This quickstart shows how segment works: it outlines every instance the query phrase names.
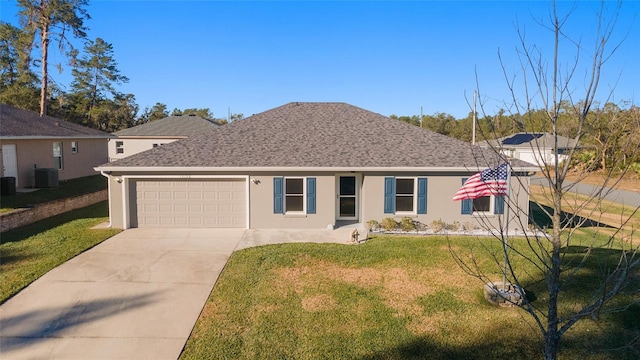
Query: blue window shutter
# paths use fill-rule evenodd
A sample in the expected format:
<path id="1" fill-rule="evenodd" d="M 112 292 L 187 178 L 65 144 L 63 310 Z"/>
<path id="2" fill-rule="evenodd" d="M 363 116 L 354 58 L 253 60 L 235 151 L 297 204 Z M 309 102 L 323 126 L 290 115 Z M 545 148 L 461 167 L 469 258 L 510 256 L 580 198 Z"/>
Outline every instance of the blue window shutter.
<path id="1" fill-rule="evenodd" d="M 461 214 L 466 215 L 471 215 L 473 212 L 473 200 L 469 199 L 466 199 L 461 201 Z M 463 186 L 465 182 L 466 182 L 467 178 L 463 178 L 462 181 Z"/>
<path id="2" fill-rule="evenodd" d="M 393 214 L 395 211 L 395 177 L 385 177 L 384 184 L 384 214 Z"/>
<path id="3" fill-rule="evenodd" d="M 494 209 L 494 214 L 504 214 L 504 197 L 502 196 L 495 196 Z"/>
<path id="4" fill-rule="evenodd" d="M 427 214 L 427 190 L 428 178 L 418 178 L 417 207 L 417 214 Z"/>
<path id="5" fill-rule="evenodd" d="M 281 177 L 274 177 L 273 181 L 274 189 L 274 213 L 277 214 L 282 214 L 283 212 L 283 199 L 284 201 L 283 192 L 283 178 Z"/>
<path id="6" fill-rule="evenodd" d="M 316 178 L 312 177 L 308 177 L 310 178 L 307 178 L 307 214 L 315 214 L 316 212 Z"/>

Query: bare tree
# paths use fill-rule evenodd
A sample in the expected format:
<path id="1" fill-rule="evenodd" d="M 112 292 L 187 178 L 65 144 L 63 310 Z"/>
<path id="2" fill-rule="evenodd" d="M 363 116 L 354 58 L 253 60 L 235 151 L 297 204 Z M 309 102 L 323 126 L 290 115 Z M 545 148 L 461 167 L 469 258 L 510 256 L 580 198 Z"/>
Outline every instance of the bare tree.
<path id="1" fill-rule="evenodd" d="M 578 180 L 570 183 L 566 179 L 581 150 L 581 145 L 592 129 L 603 124 L 603 111 L 596 109 L 602 97 L 596 97 L 601 75 L 606 63 L 624 41 L 615 42 L 613 36 L 620 4 L 616 8 L 612 19 L 607 19 L 607 3 L 602 2 L 596 15 L 597 30 L 592 44 L 572 38 L 565 30 L 575 8 L 561 16 L 554 1 L 548 20 L 536 21 L 553 36 L 553 49 L 548 56 L 540 46 L 529 44 L 521 27 L 517 30 L 520 42 L 517 48 L 521 75 L 509 76 L 501 56 L 500 60 L 512 97 L 509 106 L 533 138 L 531 148 L 541 161 L 549 146 L 534 134 L 551 129 L 553 157 L 549 164 L 540 163 L 544 180 L 539 200 L 549 205 L 538 208 L 549 219 L 548 230 L 540 224 L 516 224 L 520 228 L 537 227 L 522 239 L 507 238 L 508 232 L 503 229 L 495 237 L 504 244 L 504 260 L 494 252 L 493 256 L 505 279 L 523 289 L 537 279 L 544 284 L 544 303 L 527 298 L 519 306 L 530 316 L 541 335 L 544 359 L 557 359 L 561 338 L 577 322 L 586 318 L 596 318 L 603 313 L 622 310 L 630 304 L 611 301 L 623 294 L 630 294 L 632 302 L 640 299 L 640 285 L 637 277 L 640 266 L 639 244 L 633 241 L 633 229 L 629 222 L 638 208 L 619 214 L 616 225 L 609 219 L 604 219 L 603 202 L 605 196 L 614 190 L 619 180 L 629 167 L 627 163 L 607 164 L 603 183 L 595 187 L 588 196 L 579 197 L 572 195 L 572 190 L 593 168 L 585 167 L 573 174 Z M 620 141 L 618 134 L 627 130 L 630 124 L 616 125 L 622 117 L 638 124 L 637 111 L 628 111 L 622 116 L 623 109 L 608 106 L 609 136 L 616 141 Z M 464 270 L 486 282 L 492 282 L 491 275 L 481 269 L 475 257 L 467 257 L 452 251 L 455 259 Z M 599 272 L 596 283 L 576 284 L 578 277 L 590 264 L 597 264 Z M 510 221 L 516 221 L 523 217 L 517 215 L 529 210 L 518 207 L 515 201 L 506 200 L 511 215 L 501 220 L 507 228 Z M 560 152 L 559 143 L 563 135 L 572 139 L 571 145 Z M 577 229 L 584 226 L 589 229 L 589 238 L 577 236 Z M 614 261 L 600 257 L 601 250 L 609 250 L 608 254 L 617 254 Z M 507 157 L 507 151 L 498 143 L 493 143 L 493 149 Z M 605 97 L 605 105 L 613 98 L 613 90 Z M 571 298 L 573 306 L 561 306 Z M 605 159 L 597 159 L 593 164 L 602 164 Z M 565 62 L 567 52 L 573 60 Z M 628 151 L 632 144 L 623 144 Z M 608 223 L 606 228 L 598 225 Z"/>

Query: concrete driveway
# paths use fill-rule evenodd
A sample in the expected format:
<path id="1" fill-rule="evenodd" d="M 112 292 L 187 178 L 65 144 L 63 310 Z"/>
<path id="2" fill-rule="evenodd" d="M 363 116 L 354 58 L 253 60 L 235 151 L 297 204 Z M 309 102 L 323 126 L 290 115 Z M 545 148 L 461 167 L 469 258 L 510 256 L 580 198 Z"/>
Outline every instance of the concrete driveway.
<path id="1" fill-rule="evenodd" d="M 223 267 L 244 234 L 245 229 L 129 229 L 115 236 L 47 273 L 0 307 L 0 355 L 6 359 L 177 359 Z"/>

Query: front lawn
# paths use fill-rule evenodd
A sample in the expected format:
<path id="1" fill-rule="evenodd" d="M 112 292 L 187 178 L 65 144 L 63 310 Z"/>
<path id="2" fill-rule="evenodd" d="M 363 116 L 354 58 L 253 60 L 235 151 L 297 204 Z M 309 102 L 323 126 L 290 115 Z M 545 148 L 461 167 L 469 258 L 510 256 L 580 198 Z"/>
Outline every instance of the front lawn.
<path id="1" fill-rule="evenodd" d="M 119 232 L 117 229 L 102 229 L 92 230 L 91 227 L 108 220 L 107 202 L 103 202 L 87 207 L 69 212 L 32 224 L 26 227 L 3 233 L 0 238 L 0 304 L 50 270 L 88 249 Z"/>
<path id="2" fill-rule="evenodd" d="M 455 263 L 449 251 L 449 241 L 456 252 L 463 253 L 473 245 L 477 251 L 485 243 L 491 251 L 499 251 L 501 245 L 493 239 L 429 237 L 403 237 L 381 236 L 357 246 L 333 244 L 286 244 L 257 247 L 235 252 L 220 277 L 181 355 L 181 359 L 519 359 L 542 358 L 538 333 L 529 317 L 520 309 L 503 309 L 490 306 L 482 296 L 482 283 L 463 272 Z M 640 354 L 637 340 L 640 335 L 640 306 L 635 305 L 622 313 L 601 316 L 599 321 L 584 320 L 567 333 L 562 344 L 561 358 L 618 359 L 637 359 Z M 544 306 L 544 283 L 537 279 L 535 271 L 529 271 L 532 277 L 524 280 L 537 306 Z M 478 264 L 486 270 L 495 269 L 488 255 Z M 575 298 L 564 297 L 563 308 L 574 306 Z M 597 268 L 581 279 L 588 282 L 598 275 Z M 640 301 L 640 295 L 636 290 L 635 299 Z"/>
<path id="3" fill-rule="evenodd" d="M 69 197 L 85 194 L 101 190 L 107 189 L 107 179 L 101 175 L 96 175 L 65 181 L 61 181 L 58 187 L 37 189 L 31 192 L 19 192 L 14 195 L 2 196 L 0 200 L 0 213 L 11 211 L 15 209 L 27 207 L 31 205 Z"/>

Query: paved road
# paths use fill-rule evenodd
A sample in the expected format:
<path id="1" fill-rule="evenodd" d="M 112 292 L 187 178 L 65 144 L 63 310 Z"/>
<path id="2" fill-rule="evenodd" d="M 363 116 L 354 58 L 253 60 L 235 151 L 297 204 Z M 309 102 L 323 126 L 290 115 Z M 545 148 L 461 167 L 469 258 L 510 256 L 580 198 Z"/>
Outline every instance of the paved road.
<path id="1" fill-rule="evenodd" d="M 601 193 L 604 197 L 607 200 L 623 204 L 623 205 L 631 207 L 640 207 L 640 192 L 606 188 Z M 572 184 L 573 186 L 570 191 L 589 196 L 595 196 L 602 187 L 584 183 L 572 183 L 568 181 L 565 181 L 565 186 Z M 540 177 L 535 177 L 531 179 L 531 185 L 540 185 L 547 186 L 546 179 Z"/>

